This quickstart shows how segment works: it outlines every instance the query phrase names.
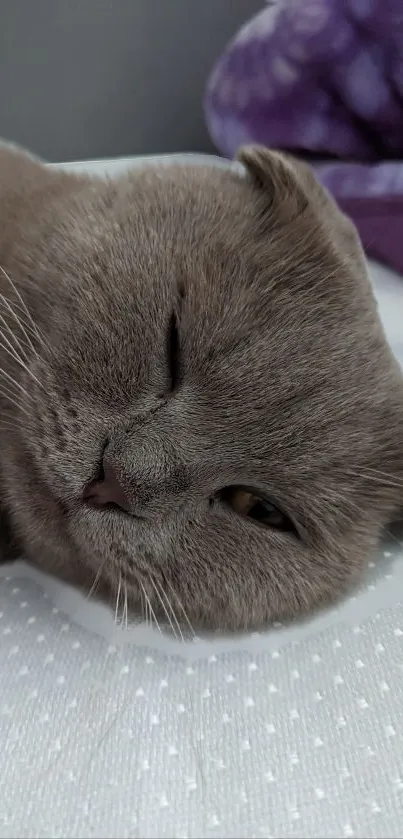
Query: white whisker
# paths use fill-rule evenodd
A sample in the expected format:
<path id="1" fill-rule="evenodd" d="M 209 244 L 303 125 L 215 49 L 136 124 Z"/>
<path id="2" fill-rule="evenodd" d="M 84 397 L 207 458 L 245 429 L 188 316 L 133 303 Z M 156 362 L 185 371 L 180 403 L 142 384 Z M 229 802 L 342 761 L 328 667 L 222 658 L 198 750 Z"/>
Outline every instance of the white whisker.
<path id="1" fill-rule="evenodd" d="M 383 471 L 367 467 L 366 471 L 348 470 L 348 475 L 356 478 L 360 478 L 392 487 L 397 488 L 403 488 L 403 479 L 399 479 L 399 478 Z"/>
<path id="2" fill-rule="evenodd" d="M 158 584 L 161 594 L 165 600 L 170 611 L 176 624 L 177 628 L 182 641 L 184 641 L 184 637 L 182 631 L 182 629 L 172 602 L 168 596 L 167 592 L 163 589 L 162 585 Z"/>
<path id="3" fill-rule="evenodd" d="M 0 377 L 1 388 L 15 396 L 17 398 L 21 397 L 18 391 L 21 391 L 26 398 L 28 402 L 32 403 L 32 406 L 36 404 L 34 396 L 31 392 L 27 390 L 15 380 L 7 376 L 7 381 L 2 383 Z M 5 373 L 0 367 L 0 376 Z M 14 391 L 17 386 L 18 390 Z"/>
<path id="4" fill-rule="evenodd" d="M 175 638 L 177 638 L 177 635 L 175 627 L 172 621 L 169 613 L 159 592 L 156 583 L 150 575 L 149 578 L 151 585 L 152 585 L 159 600 L 166 617 L 173 633 Z"/>
<path id="5" fill-rule="evenodd" d="M 161 629 L 158 621 L 156 617 L 149 598 L 144 586 L 141 580 L 139 580 L 140 585 L 142 589 L 145 599 L 146 602 L 150 611 L 150 614 L 160 634 L 162 634 L 162 630 Z M 151 620 L 151 624 L 152 626 L 152 622 Z"/>
<path id="6" fill-rule="evenodd" d="M 18 382 L 9 374 L 2 368 L 0 366 L 0 376 L 2 375 L 8 380 L 17 388 L 27 397 L 30 398 L 30 396 L 25 388 Z"/>
<path id="7" fill-rule="evenodd" d="M 149 622 L 148 617 L 148 605 L 146 600 L 144 597 L 144 593 L 142 590 L 141 595 L 141 602 L 142 612 L 144 615 L 144 620 L 147 627 Z M 144 601 L 144 607 L 143 604 L 143 599 Z"/>
<path id="8" fill-rule="evenodd" d="M 188 626 L 190 631 L 195 638 L 196 634 L 186 611 L 177 593 L 173 588 L 172 584 L 171 584 L 167 578 L 165 581 L 172 593 L 175 598 Z"/>
<path id="9" fill-rule="evenodd" d="M 5 382 L 1 382 L 1 389 L 4 394 L 11 394 L 13 397 L 18 398 L 19 396 L 18 389 L 16 392 L 15 387 L 15 385 L 13 389 L 12 384 L 7 381 Z M 31 395 L 27 393 L 26 396 L 31 399 Z"/>
<path id="10" fill-rule="evenodd" d="M 115 615 L 115 625 L 117 625 L 118 621 L 118 616 L 120 600 L 121 587 L 122 579 L 121 573 L 119 573 L 119 581 L 116 600 Z"/>
<path id="11" fill-rule="evenodd" d="M 99 581 L 102 572 L 105 565 L 106 559 L 104 559 L 102 563 L 100 565 L 96 574 L 92 585 L 87 595 L 87 599 L 89 600 L 95 591 Z"/>
<path id="12" fill-rule="evenodd" d="M 32 325 L 33 330 L 36 335 L 38 340 L 46 346 L 45 340 L 40 331 L 37 325 L 33 319 L 31 314 L 24 300 L 15 284 L 9 275 L 0 264 L 0 269 L 3 274 L 11 286 L 14 292 L 18 298 L 29 321 Z"/>
<path id="13" fill-rule="evenodd" d="M 12 357 L 31 377 L 39 386 L 43 388 L 42 384 L 37 378 L 34 373 L 30 370 L 29 366 L 19 357 L 15 349 L 13 347 L 11 350 L 0 341 L 0 347 Z M 0 333 L 0 336 L 5 339 L 4 333 Z"/>
<path id="14" fill-rule="evenodd" d="M 14 344 L 12 346 L 19 351 L 24 359 L 28 361 L 29 355 L 26 346 L 29 346 L 26 341 L 22 342 L 13 331 L 10 326 L 10 325 L 4 316 L 0 314 L 0 320 L 3 324 Z M 3 333 L 4 340 L 7 340 L 8 344 L 10 339 L 8 339 Z"/>
<path id="15" fill-rule="evenodd" d="M 23 432 L 26 431 L 26 426 L 21 425 L 23 424 L 18 424 L 10 420 L 9 422 L 4 422 L 1 418 L 0 421 L 0 429 L 2 430 L 6 430 L 15 431 L 18 427 L 22 433 Z"/>
<path id="16" fill-rule="evenodd" d="M 11 305 L 7 297 L 0 293 L 0 300 L 7 308 L 12 316 L 15 320 L 19 328 L 23 333 L 29 346 L 34 353 L 36 353 L 36 351 L 32 341 L 29 335 L 24 326 L 23 321 L 19 318 L 14 309 Z M 1 318 L 8 327 L 10 332 L 14 335 L 9 325 L 2 314 Z"/>
<path id="17" fill-rule="evenodd" d="M 30 413 L 18 402 L 16 398 L 14 398 L 17 394 L 10 395 L 10 393 L 4 390 L 0 386 L 0 395 L 6 400 L 15 406 L 19 411 L 23 413 L 30 419 Z"/>
<path id="18" fill-rule="evenodd" d="M 125 627 L 127 630 L 128 626 L 128 599 L 127 584 L 125 579 L 124 581 L 124 617 Z"/>
<path id="19" fill-rule="evenodd" d="M 24 310 L 21 305 L 13 301 L 12 308 L 10 305 L 10 299 L 0 294 L 0 303 L 6 303 L 8 307 L 13 314 L 31 345 L 31 340 L 36 342 L 50 353 L 50 347 L 45 340 L 44 336 L 38 334 L 26 319 Z M 35 346 L 32 343 L 32 350 L 41 358 Z"/>

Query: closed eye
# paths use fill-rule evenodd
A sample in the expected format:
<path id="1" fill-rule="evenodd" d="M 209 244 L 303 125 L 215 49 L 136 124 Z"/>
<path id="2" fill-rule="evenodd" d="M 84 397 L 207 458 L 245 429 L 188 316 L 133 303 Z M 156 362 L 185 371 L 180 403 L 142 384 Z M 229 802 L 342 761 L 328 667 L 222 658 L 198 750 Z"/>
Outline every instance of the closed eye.
<path id="1" fill-rule="evenodd" d="M 173 391 L 177 388 L 179 381 L 179 363 L 180 349 L 178 325 L 176 313 L 173 312 L 170 319 L 168 331 L 167 351 L 168 361 L 168 366 L 170 381 L 170 390 Z"/>
<path id="2" fill-rule="evenodd" d="M 284 532 L 291 533 L 297 536 L 298 534 L 295 526 L 289 517 L 278 508 L 273 502 L 256 491 L 242 486 L 234 486 L 223 489 L 220 495 L 220 499 L 238 515 L 250 519 L 261 526 Z"/>

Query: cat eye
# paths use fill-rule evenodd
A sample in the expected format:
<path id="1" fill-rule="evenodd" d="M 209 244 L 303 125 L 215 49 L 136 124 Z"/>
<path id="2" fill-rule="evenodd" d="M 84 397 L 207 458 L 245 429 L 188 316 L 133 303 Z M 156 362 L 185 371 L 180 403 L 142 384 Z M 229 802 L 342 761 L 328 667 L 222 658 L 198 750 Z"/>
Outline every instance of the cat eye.
<path id="1" fill-rule="evenodd" d="M 268 499 L 251 489 L 240 486 L 226 488 L 221 494 L 221 498 L 233 511 L 239 515 L 250 519 L 263 526 L 284 532 L 290 532 L 296 534 L 296 529 L 291 520 L 273 503 Z"/>
<path id="2" fill-rule="evenodd" d="M 175 312 L 173 312 L 170 319 L 168 331 L 167 350 L 169 375 L 170 379 L 170 389 L 171 391 L 175 390 L 178 384 L 179 376 L 179 354 L 180 350 L 179 339 L 179 334 L 177 318 Z"/>

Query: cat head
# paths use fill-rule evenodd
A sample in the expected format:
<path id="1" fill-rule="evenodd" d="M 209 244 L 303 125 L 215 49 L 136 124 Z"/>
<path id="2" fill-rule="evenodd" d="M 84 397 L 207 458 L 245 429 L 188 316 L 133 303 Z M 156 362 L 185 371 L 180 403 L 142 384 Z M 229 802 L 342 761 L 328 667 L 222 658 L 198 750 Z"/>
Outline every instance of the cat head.
<path id="1" fill-rule="evenodd" d="M 242 629 L 292 617 L 328 602 L 346 590 L 377 546 L 381 529 L 403 505 L 403 380 L 380 325 L 362 251 L 355 230 L 303 165 L 269 150 L 251 146 L 240 153 L 245 172 L 189 165 L 149 165 L 111 180 L 62 173 L 9 148 L 0 152 L 1 373 L 0 377 L 2 505 L 22 549 L 38 565 L 112 599 L 126 597 L 130 606 L 143 602 L 149 613 L 221 629 Z"/>

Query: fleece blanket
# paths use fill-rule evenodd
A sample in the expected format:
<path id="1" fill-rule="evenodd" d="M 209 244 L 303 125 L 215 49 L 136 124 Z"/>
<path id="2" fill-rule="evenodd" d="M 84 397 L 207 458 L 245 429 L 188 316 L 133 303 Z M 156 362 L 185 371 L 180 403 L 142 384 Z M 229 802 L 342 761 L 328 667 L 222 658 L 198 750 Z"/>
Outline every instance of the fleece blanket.
<path id="1" fill-rule="evenodd" d="M 333 194 L 345 212 L 355 221 L 368 254 L 403 274 L 403 224 L 403 158 L 403 0 L 275 0 L 244 26 L 219 58 L 208 82 L 205 104 L 207 122 L 213 140 L 224 155 L 232 157 L 241 143 L 256 142 L 287 150 L 311 160 L 321 181 Z"/>

